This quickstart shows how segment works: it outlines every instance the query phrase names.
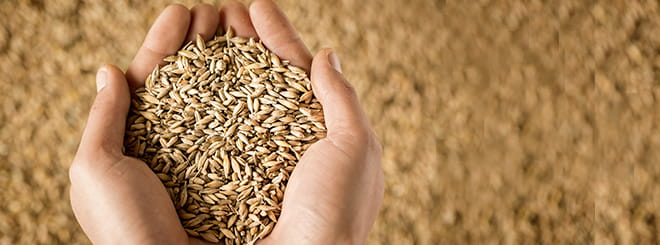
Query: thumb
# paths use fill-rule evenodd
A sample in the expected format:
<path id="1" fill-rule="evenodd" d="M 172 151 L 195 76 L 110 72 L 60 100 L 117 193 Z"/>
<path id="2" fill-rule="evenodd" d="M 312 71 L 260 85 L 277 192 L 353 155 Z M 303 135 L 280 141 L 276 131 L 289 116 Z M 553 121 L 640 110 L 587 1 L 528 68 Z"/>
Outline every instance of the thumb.
<path id="1" fill-rule="evenodd" d="M 88 120 L 83 135 L 79 149 L 79 153 L 88 152 L 93 154 L 101 150 L 113 154 L 121 155 L 126 119 L 130 103 L 130 94 L 127 81 L 122 71 L 113 65 L 105 65 L 98 69 L 96 77 L 97 91 L 97 95 L 90 111 Z"/>
<path id="2" fill-rule="evenodd" d="M 370 132 L 368 120 L 360 105 L 355 91 L 342 74 L 338 56 L 330 49 L 323 49 L 313 59 L 311 70 L 311 80 L 314 93 L 322 105 L 325 119 L 326 126 L 328 130 L 327 138 L 336 143 L 345 143 L 349 145 L 367 143 L 362 140 L 367 140 Z"/>

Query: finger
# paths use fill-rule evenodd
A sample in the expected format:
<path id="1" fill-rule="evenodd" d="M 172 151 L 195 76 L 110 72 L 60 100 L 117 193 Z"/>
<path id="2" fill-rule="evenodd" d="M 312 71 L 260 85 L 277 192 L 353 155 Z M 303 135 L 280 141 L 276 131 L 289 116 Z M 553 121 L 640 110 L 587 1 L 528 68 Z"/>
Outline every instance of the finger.
<path id="1" fill-rule="evenodd" d="M 153 24 L 136 56 L 127 69 L 126 76 L 132 90 L 144 85 L 144 80 L 148 74 L 150 74 L 157 64 L 161 64 L 163 58 L 176 52 L 182 45 L 187 33 L 190 22 L 190 12 L 186 7 L 177 4 L 166 7 Z"/>
<path id="2" fill-rule="evenodd" d="M 359 100 L 353 88 L 345 79 L 342 74 L 338 58 L 331 49 L 323 49 L 314 57 L 311 69 L 311 80 L 314 93 L 322 105 L 327 129 L 328 129 L 328 138 L 350 136 L 354 140 L 367 140 L 370 132 L 368 121 L 364 112 L 359 104 Z"/>
<path id="3" fill-rule="evenodd" d="M 211 39 L 215 34 L 218 27 L 219 19 L 219 15 L 214 6 L 207 4 L 199 4 L 191 9 L 191 20 L 188 32 L 186 39 L 186 43 L 195 40 L 198 34 L 202 36 L 206 40 Z"/>
<path id="4" fill-rule="evenodd" d="M 250 17 L 257 33 L 259 37 L 268 48 L 283 59 L 288 60 L 294 65 L 309 71 L 310 65 L 312 61 L 312 55 L 306 47 L 295 29 L 281 10 L 271 0 L 259 0 L 250 5 Z"/>
<path id="5" fill-rule="evenodd" d="M 130 96 L 128 84 L 122 71 L 111 65 L 106 65 L 101 67 L 97 73 L 97 87 L 98 93 L 89 114 L 88 121 L 81 140 L 79 152 L 88 152 L 94 154 L 100 150 L 121 155 L 121 151 L 127 114 L 129 109 L 130 101 Z"/>
<path id="6" fill-rule="evenodd" d="M 227 31 L 230 26 L 234 32 L 237 36 L 250 37 L 257 37 L 257 34 L 250 19 L 247 7 L 242 3 L 235 1 L 231 1 L 222 5 L 219 11 L 220 19 L 220 27 L 222 27 L 223 31 Z"/>

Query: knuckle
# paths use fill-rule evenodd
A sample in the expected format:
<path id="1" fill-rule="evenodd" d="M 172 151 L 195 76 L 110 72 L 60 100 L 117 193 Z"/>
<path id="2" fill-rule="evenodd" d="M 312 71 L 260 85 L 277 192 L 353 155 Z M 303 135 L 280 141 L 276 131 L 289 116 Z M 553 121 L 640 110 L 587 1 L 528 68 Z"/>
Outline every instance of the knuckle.
<path id="1" fill-rule="evenodd" d="M 355 87 L 346 79 L 344 78 L 340 79 L 342 80 L 343 89 L 347 91 L 348 93 L 353 94 L 357 94 L 356 91 Z"/>
<path id="2" fill-rule="evenodd" d="M 371 140 L 368 133 L 362 130 L 357 130 L 352 134 L 354 135 L 354 139 L 357 144 L 361 146 L 368 146 L 371 144 Z"/>
<path id="3" fill-rule="evenodd" d="M 384 152 L 382 143 L 379 140 L 375 135 L 373 135 L 369 138 L 371 138 L 371 148 L 377 155 L 381 156 L 383 153 Z"/>
<path id="4" fill-rule="evenodd" d="M 369 149 L 372 141 L 370 138 L 369 133 L 363 130 L 356 130 L 350 135 L 352 135 L 352 139 L 351 140 L 355 145 L 361 149 Z"/>
<path id="5" fill-rule="evenodd" d="M 103 157 L 103 159 L 107 159 L 116 160 L 122 157 L 123 155 L 121 151 L 122 146 L 121 145 L 117 145 L 114 143 L 109 142 L 111 141 L 103 141 L 98 147 L 96 151 L 99 155 Z"/>
<path id="6" fill-rule="evenodd" d="M 76 183 L 86 176 L 90 176 L 94 174 L 99 170 L 96 166 L 102 165 L 102 163 L 107 162 L 118 162 L 121 158 L 121 154 L 118 154 L 105 144 L 102 144 L 96 148 L 92 149 L 79 150 L 74 159 L 69 167 L 69 179 L 72 184 Z"/>
<path id="7" fill-rule="evenodd" d="M 357 93 L 355 88 L 347 79 L 342 76 L 339 80 L 338 84 L 335 86 L 342 92 L 340 93 L 348 95 L 352 96 L 356 96 L 354 97 L 357 98 Z"/>
<path id="8" fill-rule="evenodd" d="M 89 114 L 90 116 L 95 115 L 100 115 L 104 114 L 104 109 L 106 106 L 104 105 L 108 104 L 108 98 L 99 97 L 97 96 L 89 111 Z"/>

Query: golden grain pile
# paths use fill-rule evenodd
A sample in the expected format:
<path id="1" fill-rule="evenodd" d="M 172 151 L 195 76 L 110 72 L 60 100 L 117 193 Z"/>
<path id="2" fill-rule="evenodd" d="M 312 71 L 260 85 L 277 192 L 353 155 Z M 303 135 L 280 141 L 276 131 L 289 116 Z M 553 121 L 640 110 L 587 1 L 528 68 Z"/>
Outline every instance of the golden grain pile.
<path id="1" fill-rule="evenodd" d="M 660 244 L 660 127 L 657 122 L 660 117 L 660 3 L 655 0 L 564 0 L 542 1 L 489 0 L 469 1 L 418 0 L 400 1 L 362 0 L 313 1 L 277 0 L 312 51 L 331 46 L 338 53 L 344 73 L 357 92 L 376 133 L 384 147 L 385 198 L 376 223 L 369 236 L 368 244 Z M 126 69 L 152 22 L 167 3 L 154 1 L 2 0 L 0 10 L 0 124 L 0 244 L 90 244 L 74 219 L 68 201 L 68 167 L 75 154 L 90 106 L 95 94 L 94 73 L 101 63 L 112 63 Z M 182 0 L 189 8 L 200 1 Z M 204 0 L 218 6 L 223 0 Z"/>
<path id="2" fill-rule="evenodd" d="M 125 144 L 126 153 L 145 161 L 163 182 L 173 201 L 186 232 L 212 242 L 224 240 L 225 244 L 251 244 L 269 234 L 278 219 L 287 181 L 297 162 L 309 146 L 326 134 L 321 106 L 312 93 L 311 84 L 305 71 L 284 61 L 266 49 L 259 40 L 235 36 L 230 29 L 225 35 L 218 35 L 206 43 L 198 34 L 196 41 L 185 45 L 177 54 L 164 59 L 168 64 L 156 68 L 146 80 L 144 88 L 137 89 L 128 121 Z"/>

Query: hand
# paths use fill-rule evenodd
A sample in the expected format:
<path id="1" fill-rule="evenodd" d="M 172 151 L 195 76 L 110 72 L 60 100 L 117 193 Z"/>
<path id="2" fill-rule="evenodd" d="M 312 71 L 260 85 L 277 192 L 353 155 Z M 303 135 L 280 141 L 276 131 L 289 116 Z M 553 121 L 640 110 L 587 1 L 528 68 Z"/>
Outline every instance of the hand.
<path id="1" fill-rule="evenodd" d="M 281 217 L 271 234 L 259 243 L 294 244 L 363 243 L 375 219 L 383 194 L 383 179 L 380 164 L 380 147 L 371 130 L 354 91 L 342 76 L 338 58 L 329 50 L 323 50 L 313 58 L 281 11 L 269 0 L 254 2 L 249 11 L 242 3 L 232 2 L 224 4 L 219 12 L 211 5 L 197 5 L 191 11 L 177 4 L 167 7 L 153 25 L 139 51 L 124 76 L 120 70 L 112 66 L 102 66 L 97 75 L 98 95 L 91 110 L 79 149 L 70 170 L 71 186 L 71 202 L 77 219 L 92 242 L 99 244 L 200 244 L 205 242 L 187 237 L 180 223 L 173 205 L 163 185 L 146 164 L 134 158 L 125 156 L 121 153 L 125 123 L 130 101 L 130 91 L 143 85 L 143 80 L 164 57 L 175 52 L 186 42 L 193 39 L 198 32 L 206 39 L 211 39 L 219 27 L 231 26 L 237 35 L 259 37 L 268 48 L 284 59 L 311 72 L 312 87 L 323 107 L 329 135 L 308 149 L 291 176 L 285 195 Z"/>

